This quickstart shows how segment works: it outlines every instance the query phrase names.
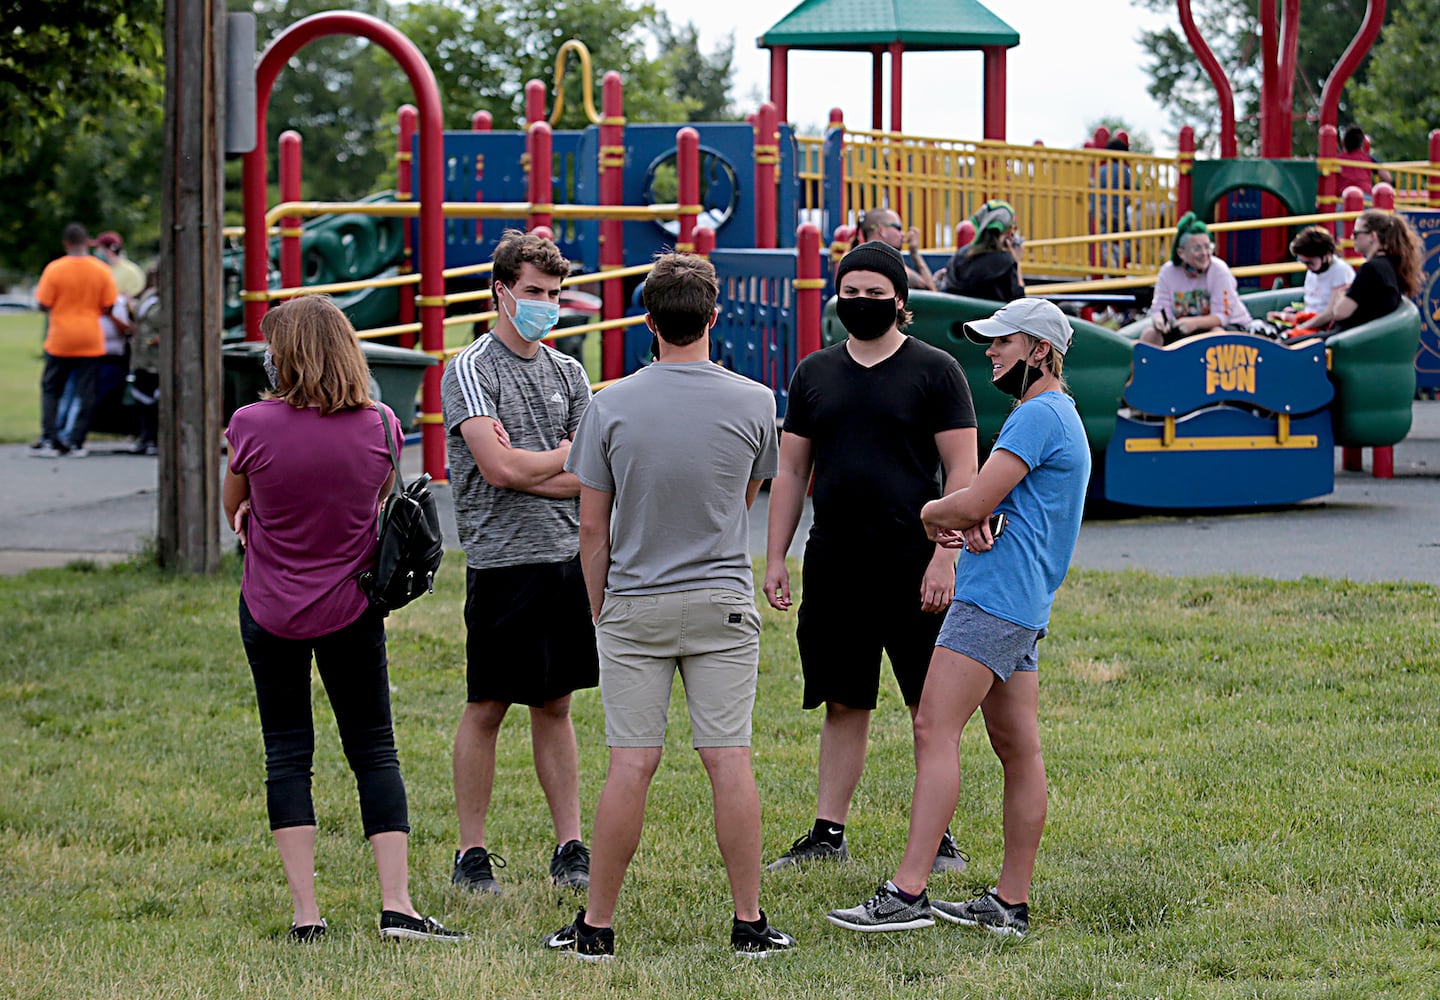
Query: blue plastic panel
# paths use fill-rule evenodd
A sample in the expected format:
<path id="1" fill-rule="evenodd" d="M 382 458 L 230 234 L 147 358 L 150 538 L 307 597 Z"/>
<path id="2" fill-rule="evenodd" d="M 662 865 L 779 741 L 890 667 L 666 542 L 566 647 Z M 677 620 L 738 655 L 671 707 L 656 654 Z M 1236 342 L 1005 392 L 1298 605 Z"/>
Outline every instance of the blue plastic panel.
<path id="1" fill-rule="evenodd" d="M 1326 370 L 1325 350 L 1322 341 L 1292 348 L 1266 338 L 1245 334 L 1222 333 L 1193 336 L 1164 349 L 1137 343 L 1134 355 L 1134 377 L 1124 394 L 1125 402 L 1144 413 L 1160 416 L 1181 415 L 1222 402 L 1239 402 L 1277 413 L 1296 415 L 1316 411 L 1329 403 L 1335 394 Z"/>

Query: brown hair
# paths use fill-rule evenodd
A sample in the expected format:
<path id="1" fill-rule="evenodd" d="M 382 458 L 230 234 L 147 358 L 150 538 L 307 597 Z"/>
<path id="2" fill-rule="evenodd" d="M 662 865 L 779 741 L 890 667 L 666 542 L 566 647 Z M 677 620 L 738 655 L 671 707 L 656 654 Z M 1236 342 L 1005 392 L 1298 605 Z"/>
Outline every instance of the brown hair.
<path id="1" fill-rule="evenodd" d="M 1401 291 L 1406 297 L 1413 297 L 1419 292 L 1421 283 L 1421 264 L 1424 254 L 1423 245 L 1418 235 L 1408 220 L 1401 216 L 1377 209 L 1368 209 L 1360 216 L 1356 223 L 1364 222 L 1369 230 L 1375 234 L 1379 247 L 1391 262 L 1394 268 Z"/>
<path id="2" fill-rule="evenodd" d="M 277 375 L 275 388 L 265 398 L 279 399 L 296 408 L 317 407 L 321 415 L 374 405 L 369 391 L 370 373 L 353 327 L 343 312 L 327 296 L 309 295 L 291 299 L 268 311 L 261 321 L 261 330 L 267 341 Z"/>
<path id="3" fill-rule="evenodd" d="M 1336 243 L 1332 234 L 1325 228 L 1317 225 L 1308 227 L 1300 231 L 1289 245 L 1291 255 L 1318 258 L 1335 254 Z"/>
<path id="4" fill-rule="evenodd" d="M 495 283 L 511 286 L 517 281 L 524 264 L 530 263 L 545 275 L 564 278 L 569 276 L 569 263 L 552 241 L 533 234 L 527 234 L 515 228 L 504 232 L 494 252 L 492 277 Z"/>
<path id="5" fill-rule="evenodd" d="M 674 253 L 658 254 L 654 264 L 642 287 L 643 304 L 653 320 L 659 336 L 669 344 L 679 347 L 694 343 L 703 335 L 712 318 L 719 291 L 719 284 L 714 266 L 705 258 Z"/>

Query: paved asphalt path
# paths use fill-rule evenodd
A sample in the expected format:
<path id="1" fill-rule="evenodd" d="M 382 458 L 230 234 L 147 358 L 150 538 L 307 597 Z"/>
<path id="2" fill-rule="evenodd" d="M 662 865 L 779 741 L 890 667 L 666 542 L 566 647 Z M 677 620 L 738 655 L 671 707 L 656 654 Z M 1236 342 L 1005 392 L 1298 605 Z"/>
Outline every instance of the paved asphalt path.
<path id="1" fill-rule="evenodd" d="M 1085 520 L 1074 563 L 1086 568 L 1139 569 L 1176 577 L 1234 573 L 1288 579 L 1315 576 L 1371 581 L 1414 581 L 1440 585 L 1440 401 L 1417 401 L 1411 435 L 1395 449 L 1396 479 L 1376 480 L 1368 474 L 1337 471 L 1335 491 L 1324 498 L 1281 509 L 1237 513 L 1125 516 L 1097 515 Z M 146 546 L 155 533 L 157 459 L 127 455 L 119 443 L 94 442 L 88 459 L 33 459 L 24 445 L 0 446 L 0 575 L 84 559 L 106 562 L 122 559 Z M 752 551 L 763 556 L 767 495 L 762 493 L 751 516 Z M 458 549 L 448 488 L 436 487 L 449 545 Z M 409 448 L 404 461 L 407 477 L 418 472 L 419 448 Z M 790 552 L 799 556 L 808 526 L 808 512 Z"/>

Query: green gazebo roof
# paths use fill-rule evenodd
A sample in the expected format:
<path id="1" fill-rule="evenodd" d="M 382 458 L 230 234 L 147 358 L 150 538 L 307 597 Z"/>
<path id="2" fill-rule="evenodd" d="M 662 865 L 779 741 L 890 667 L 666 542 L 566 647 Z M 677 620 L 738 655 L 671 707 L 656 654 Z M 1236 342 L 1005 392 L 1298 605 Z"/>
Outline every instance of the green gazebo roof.
<path id="1" fill-rule="evenodd" d="M 809 49 L 866 50 L 898 41 L 909 51 L 972 49 L 988 46 L 1014 47 L 1020 43 L 1019 33 L 975 0 L 804 0 L 757 40 L 758 47 L 782 46 Z"/>

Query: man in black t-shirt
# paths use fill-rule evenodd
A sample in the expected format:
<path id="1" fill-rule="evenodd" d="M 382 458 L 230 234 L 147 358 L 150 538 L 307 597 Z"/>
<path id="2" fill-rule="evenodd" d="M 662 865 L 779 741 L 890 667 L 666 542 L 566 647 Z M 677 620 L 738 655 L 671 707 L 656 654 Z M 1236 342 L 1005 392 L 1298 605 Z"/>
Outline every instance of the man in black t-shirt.
<path id="1" fill-rule="evenodd" d="M 909 291 L 903 258 L 890 246 L 872 241 L 849 252 L 837 268 L 837 315 L 851 336 L 845 341 L 804 358 L 793 375 L 780 450 L 779 473 L 772 482 L 764 591 L 771 606 L 783 611 L 791 606 L 786 555 L 799 522 L 808 483 L 814 473 L 813 525 L 805 550 L 797 638 L 805 681 L 804 708 L 826 707 L 821 736 L 817 817 L 814 827 L 768 868 L 773 870 L 813 860 L 846 858 L 845 823 L 864 764 L 870 715 L 876 704 L 882 649 L 888 655 L 913 721 L 938 629 L 953 596 L 955 552 L 930 543 L 918 515 L 923 503 L 970 484 L 977 469 L 977 431 L 970 389 L 956 359 L 902 333 Z M 936 871 L 958 870 L 965 863 L 948 832 L 937 855 Z"/>

